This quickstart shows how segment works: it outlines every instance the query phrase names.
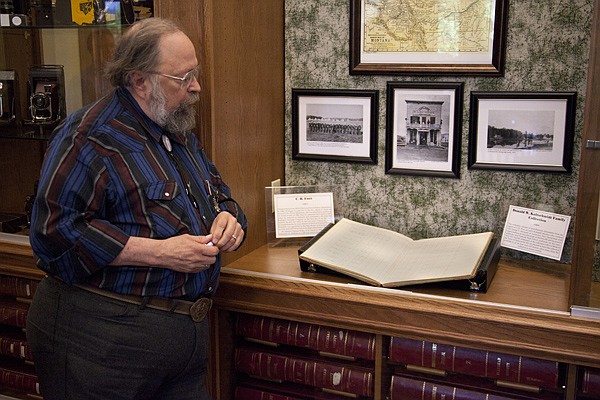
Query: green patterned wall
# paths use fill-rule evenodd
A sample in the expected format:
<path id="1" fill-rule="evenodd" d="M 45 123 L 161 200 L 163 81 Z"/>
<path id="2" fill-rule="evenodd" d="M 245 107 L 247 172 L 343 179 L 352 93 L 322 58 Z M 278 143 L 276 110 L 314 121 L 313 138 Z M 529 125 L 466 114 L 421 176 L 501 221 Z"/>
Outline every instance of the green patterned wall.
<path id="1" fill-rule="evenodd" d="M 509 205 L 534 208 L 573 216 L 561 262 L 571 262 L 572 243 L 587 72 L 588 53 L 594 0 L 511 0 L 509 6 L 505 74 L 501 77 L 482 77 L 354 76 L 349 74 L 349 0 L 286 0 L 286 100 L 285 185 L 340 184 L 343 216 L 362 222 L 395 230 L 415 239 L 491 230 L 501 234 Z M 561 174 L 467 169 L 469 110 L 469 95 L 471 91 L 578 91 L 572 174 Z M 464 81 L 461 163 L 460 179 L 385 174 L 385 153 L 386 81 Z M 379 104 L 378 165 L 298 160 L 292 160 L 291 103 L 291 88 L 379 90 Z M 505 250 L 511 256 L 528 257 Z"/>

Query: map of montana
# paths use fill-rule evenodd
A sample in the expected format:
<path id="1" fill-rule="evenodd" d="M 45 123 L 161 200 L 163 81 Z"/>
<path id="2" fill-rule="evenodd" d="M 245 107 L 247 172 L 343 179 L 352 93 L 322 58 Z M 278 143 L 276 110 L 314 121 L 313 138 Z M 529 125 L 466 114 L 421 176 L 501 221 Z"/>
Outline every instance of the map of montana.
<path id="1" fill-rule="evenodd" d="M 407 52 L 415 53 L 422 52 L 462 52 L 469 53 L 490 52 L 491 36 L 493 31 L 494 9 L 494 0 L 365 0 L 363 22 L 364 38 L 363 49 L 365 53 Z"/>

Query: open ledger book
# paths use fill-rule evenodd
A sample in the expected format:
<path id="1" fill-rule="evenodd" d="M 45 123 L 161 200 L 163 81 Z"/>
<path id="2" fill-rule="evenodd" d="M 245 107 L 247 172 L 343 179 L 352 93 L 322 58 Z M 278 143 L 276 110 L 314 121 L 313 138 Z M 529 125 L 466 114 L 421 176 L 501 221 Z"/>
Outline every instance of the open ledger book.
<path id="1" fill-rule="evenodd" d="M 347 275 L 376 286 L 393 287 L 416 284 L 474 278 L 493 239 L 493 232 L 489 232 L 415 240 L 396 232 L 343 218 L 318 235 L 299 251 L 300 262 L 314 264 Z"/>

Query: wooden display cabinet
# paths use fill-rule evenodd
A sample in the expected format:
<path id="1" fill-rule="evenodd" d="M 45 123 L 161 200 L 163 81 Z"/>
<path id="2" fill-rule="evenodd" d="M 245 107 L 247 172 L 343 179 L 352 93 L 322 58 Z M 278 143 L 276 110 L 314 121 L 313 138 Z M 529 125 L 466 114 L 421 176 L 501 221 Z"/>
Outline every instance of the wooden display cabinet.
<path id="1" fill-rule="evenodd" d="M 567 373 L 564 399 L 576 399 L 576 371 L 579 366 L 600 367 L 600 320 L 570 317 L 568 298 L 569 270 L 552 263 L 524 262 L 502 259 L 490 288 L 486 293 L 443 289 L 430 285 L 418 285 L 396 289 L 377 288 L 340 275 L 328 275 L 300 271 L 296 247 L 277 248 L 264 246 L 224 268 L 214 305 L 213 318 L 211 379 L 215 399 L 230 400 L 239 377 L 234 368 L 232 356 L 235 345 L 232 314 L 245 313 L 362 331 L 376 334 L 375 387 L 375 400 L 386 399 L 389 386 L 386 352 L 386 338 L 397 336 L 556 361 L 565 364 Z"/>
<path id="2" fill-rule="evenodd" d="M 248 212 L 252 225 L 243 250 L 232 257 L 224 270 L 212 315 L 212 342 L 211 387 L 216 399 L 230 400 L 236 377 L 231 357 L 235 342 L 232 332 L 232 314 L 240 312 L 361 330 L 377 334 L 376 399 L 383 399 L 386 393 L 385 338 L 393 335 L 427 339 L 447 343 L 554 360 L 568 365 L 565 398 L 575 399 L 577 366 L 600 367 L 600 321 L 571 317 L 568 310 L 571 304 L 590 305 L 591 271 L 596 243 L 594 237 L 600 183 L 598 150 L 586 143 L 600 141 L 600 73 L 600 5 L 595 5 L 582 151 L 579 167 L 579 183 L 573 265 L 533 264 L 503 260 L 489 293 L 451 292 L 430 288 L 400 290 L 372 288 L 343 278 L 307 275 L 300 271 L 294 248 L 268 248 L 266 244 L 264 189 L 272 180 L 283 177 L 283 121 L 284 115 L 283 76 L 283 2 L 272 0 L 258 2 L 205 0 L 155 0 L 155 14 L 177 19 L 196 44 L 202 68 L 199 137 Z M 22 183 L 35 173 L 44 149 L 43 141 L 28 141 L 0 138 L 0 193 L 6 189 L 9 195 L 0 198 L 0 204 L 19 211 L 25 196 L 31 192 L 30 184 Z M 35 268 L 30 248 L 13 237 L 0 239 L 0 274 L 40 278 L 42 274 Z M 41 54 L 24 51 L 23 59 L 34 59 Z M 104 88 L 90 85 L 89 98 Z M 94 64 L 83 62 L 82 67 L 89 68 Z M 266 164 L 264 154 L 273 155 Z"/>

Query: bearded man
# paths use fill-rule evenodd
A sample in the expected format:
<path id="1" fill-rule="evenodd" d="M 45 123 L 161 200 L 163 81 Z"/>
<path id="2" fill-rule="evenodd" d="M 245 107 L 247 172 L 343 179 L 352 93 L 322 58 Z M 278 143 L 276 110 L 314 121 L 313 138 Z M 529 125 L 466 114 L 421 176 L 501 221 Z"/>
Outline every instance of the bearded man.
<path id="1" fill-rule="evenodd" d="M 172 22 L 158 17 L 138 21 L 123 35 L 106 70 L 107 77 L 116 88 L 111 94 L 71 114 L 53 133 L 43 164 L 32 215 L 30 239 L 37 266 L 48 274 L 39 284 L 28 313 L 27 334 L 44 399 L 111 399 L 208 399 L 205 383 L 208 355 L 208 324 L 206 316 L 218 283 L 221 253 L 236 250 L 245 238 L 246 218 L 192 131 L 195 120 L 195 104 L 201 89 L 198 79 L 198 63 L 193 42 Z"/>

